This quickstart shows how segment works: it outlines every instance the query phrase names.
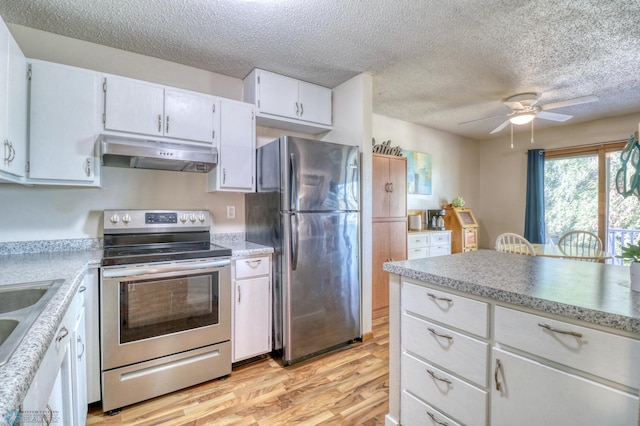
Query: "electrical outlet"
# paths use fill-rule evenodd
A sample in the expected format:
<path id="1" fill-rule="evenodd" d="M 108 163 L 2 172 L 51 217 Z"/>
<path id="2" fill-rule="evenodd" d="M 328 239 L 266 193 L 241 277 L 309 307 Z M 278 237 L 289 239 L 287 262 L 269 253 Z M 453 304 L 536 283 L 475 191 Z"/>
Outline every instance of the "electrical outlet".
<path id="1" fill-rule="evenodd" d="M 235 206 L 227 206 L 227 219 L 235 219 Z"/>

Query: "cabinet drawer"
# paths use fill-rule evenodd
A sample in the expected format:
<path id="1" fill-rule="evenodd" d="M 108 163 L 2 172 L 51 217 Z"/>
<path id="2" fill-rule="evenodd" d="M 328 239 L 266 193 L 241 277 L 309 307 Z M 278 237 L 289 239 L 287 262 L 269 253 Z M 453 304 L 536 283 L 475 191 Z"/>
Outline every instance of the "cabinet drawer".
<path id="1" fill-rule="evenodd" d="M 401 387 L 409 391 L 421 399 L 427 401 L 444 413 L 448 414 L 466 424 L 483 424 L 480 419 L 486 419 L 487 399 L 487 392 L 463 381 L 404 352 L 401 363 L 402 369 Z"/>
<path id="2" fill-rule="evenodd" d="M 421 316 L 464 330 L 482 337 L 488 337 L 488 307 L 486 303 L 464 297 L 406 282 L 403 282 L 401 300 L 403 310 L 415 313 Z"/>
<path id="3" fill-rule="evenodd" d="M 450 233 L 446 232 L 448 233 L 432 233 L 430 236 L 430 245 L 435 246 L 450 245 Z"/>
<path id="4" fill-rule="evenodd" d="M 407 244 L 408 242 L 408 247 L 409 249 L 414 248 L 426 247 L 428 245 L 429 237 L 429 236 L 425 234 L 419 235 L 413 235 L 409 234 L 408 237 Z"/>
<path id="5" fill-rule="evenodd" d="M 428 256 L 428 249 L 423 247 L 424 248 L 409 248 L 408 253 L 408 260 L 423 258 L 429 257 Z"/>
<path id="6" fill-rule="evenodd" d="M 236 279 L 241 279 L 249 277 L 253 277 L 263 275 L 269 275 L 269 259 L 268 255 L 263 257 L 245 258 L 235 260 L 236 276 L 235 274 Z"/>
<path id="7" fill-rule="evenodd" d="M 449 245 L 445 245 L 447 246 L 433 246 L 429 248 L 430 253 L 430 257 L 433 257 L 447 255 L 451 254 L 451 249 Z"/>
<path id="8" fill-rule="evenodd" d="M 496 341 L 547 359 L 638 389 L 640 385 L 640 341 L 633 339 L 532 314 L 497 306 L 495 310 L 495 337 Z M 579 334 L 581 337 L 550 330 L 541 326 L 546 325 L 556 330 Z"/>
<path id="9" fill-rule="evenodd" d="M 458 426 L 462 426 L 458 423 L 457 423 L 431 407 L 404 390 L 401 392 L 401 417 L 400 421 L 403 426 L 422 426 L 426 425 L 433 426 L 441 425 Z"/>
<path id="10" fill-rule="evenodd" d="M 402 317 L 401 334 L 402 349 L 410 352 L 441 367 L 460 375 L 481 386 L 486 386 L 486 365 L 488 353 L 488 344 L 486 343 L 409 315 L 403 313 Z"/>

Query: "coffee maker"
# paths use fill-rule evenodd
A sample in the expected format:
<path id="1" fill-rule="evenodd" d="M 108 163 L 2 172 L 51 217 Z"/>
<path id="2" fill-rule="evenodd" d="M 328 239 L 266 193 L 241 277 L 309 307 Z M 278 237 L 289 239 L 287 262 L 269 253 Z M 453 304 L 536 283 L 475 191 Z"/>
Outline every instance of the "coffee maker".
<path id="1" fill-rule="evenodd" d="M 427 210 L 428 218 L 427 223 L 428 229 L 433 230 L 445 230 L 444 215 L 445 217 L 446 211 L 443 209 L 436 210 Z"/>

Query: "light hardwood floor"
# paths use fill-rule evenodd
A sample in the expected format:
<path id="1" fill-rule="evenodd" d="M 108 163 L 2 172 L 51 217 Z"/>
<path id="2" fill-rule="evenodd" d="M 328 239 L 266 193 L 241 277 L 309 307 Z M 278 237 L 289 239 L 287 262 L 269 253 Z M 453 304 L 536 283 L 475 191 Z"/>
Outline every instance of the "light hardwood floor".
<path id="1" fill-rule="evenodd" d="M 386 311 L 374 312 L 373 327 L 373 338 L 286 368 L 269 358 L 236 368 L 228 378 L 209 382 L 126 407 L 117 415 L 109 417 L 103 414 L 99 406 L 91 406 L 86 425 L 288 425 L 383 425 L 388 408 L 388 315 Z"/>

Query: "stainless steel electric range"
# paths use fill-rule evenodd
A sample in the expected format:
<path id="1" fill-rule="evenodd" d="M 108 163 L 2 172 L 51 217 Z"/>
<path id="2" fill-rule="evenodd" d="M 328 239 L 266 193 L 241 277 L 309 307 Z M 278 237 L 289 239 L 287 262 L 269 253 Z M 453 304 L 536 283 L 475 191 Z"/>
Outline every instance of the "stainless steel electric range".
<path id="1" fill-rule="evenodd" d="M 103 410 L 110 413 L 124 406 L 226 375 L 231 373 L 231 312 L 230 249 L 210 243 L 210 212 L 205 210 L 185 211 L 104 210 L 104 251 L 100 291 L 102 395 Z"/>

